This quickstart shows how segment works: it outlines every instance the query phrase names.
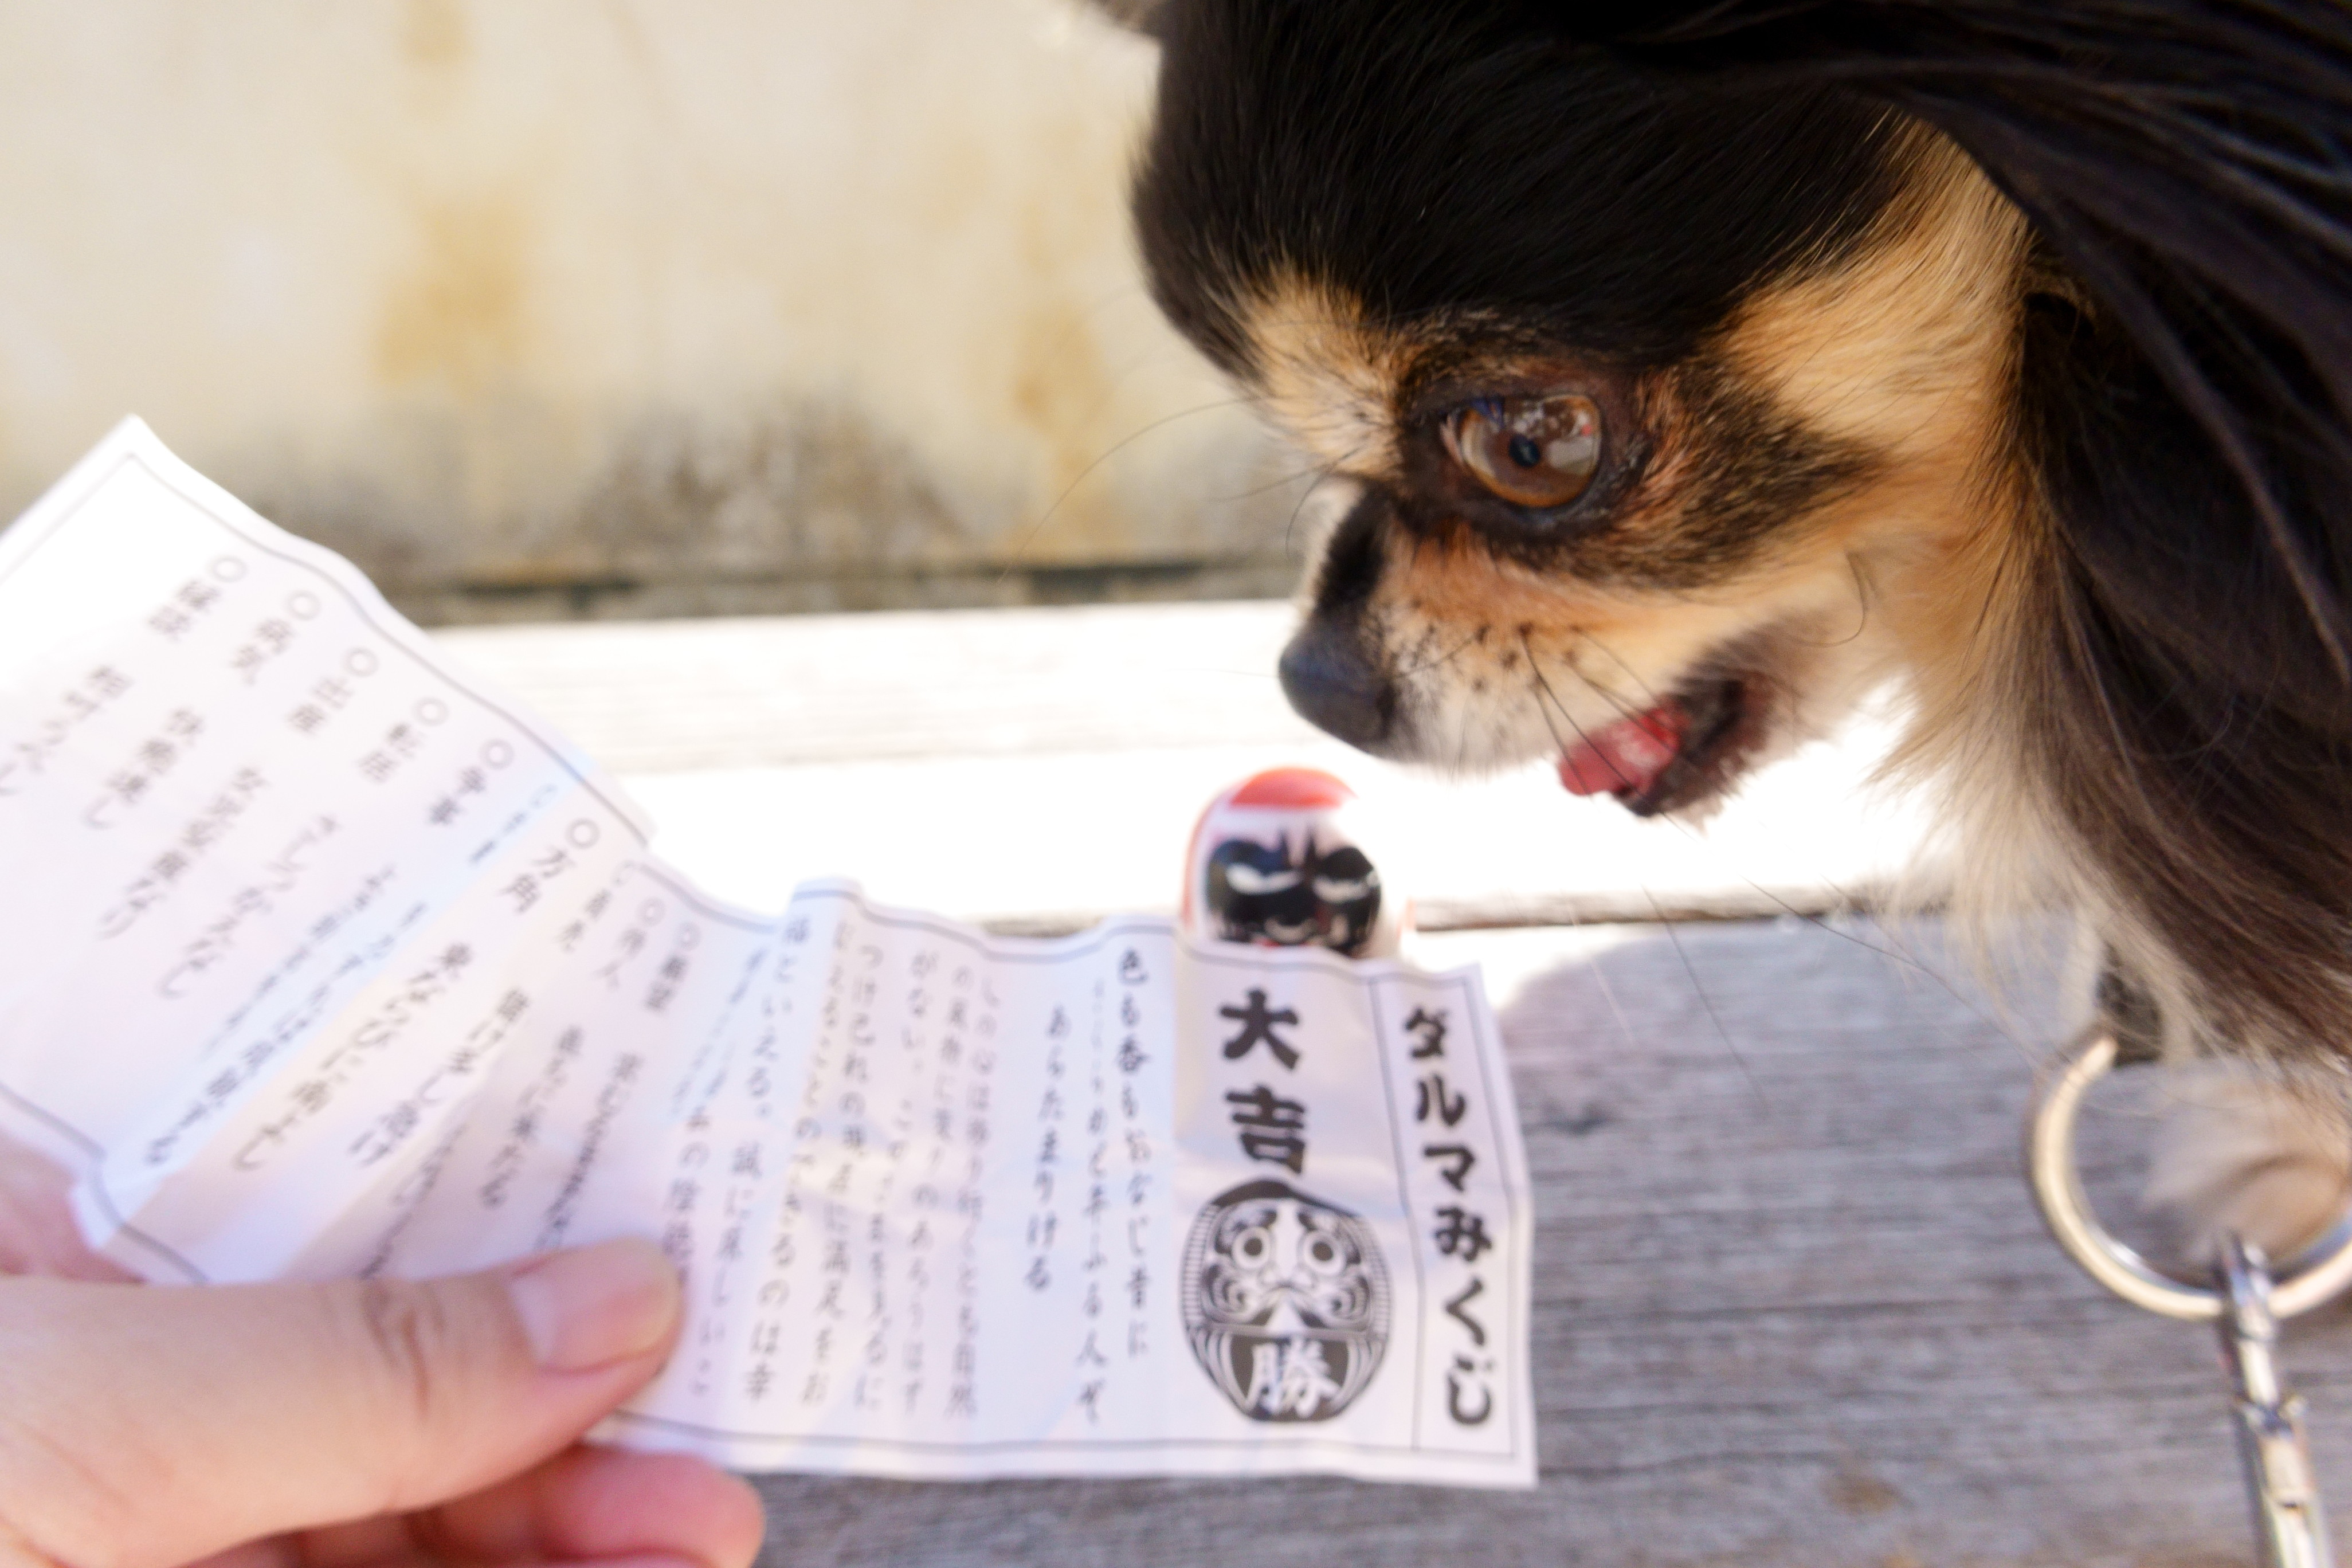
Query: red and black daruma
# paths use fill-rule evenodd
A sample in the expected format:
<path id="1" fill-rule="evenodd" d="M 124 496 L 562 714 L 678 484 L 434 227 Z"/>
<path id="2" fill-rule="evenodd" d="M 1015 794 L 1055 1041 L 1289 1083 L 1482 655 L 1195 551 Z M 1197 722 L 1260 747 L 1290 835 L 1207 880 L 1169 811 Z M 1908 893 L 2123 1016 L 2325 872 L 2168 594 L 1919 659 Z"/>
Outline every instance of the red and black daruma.
<path id="1" fill-rule="evenodd" d="M 1321 945 L 1350 957 L 1392 956 L 1409 921 L 1409 901 L 1384 885 L 1381 873 L 1351 828 L 1352 791 L 1336 776 L 1308 768 L 1280 768 L 1258 773 L 1217 795 L 1204 811 L 1191 838 L 1181 918 L 1186 931 L 1201 938 L 1280 946 Z"/>

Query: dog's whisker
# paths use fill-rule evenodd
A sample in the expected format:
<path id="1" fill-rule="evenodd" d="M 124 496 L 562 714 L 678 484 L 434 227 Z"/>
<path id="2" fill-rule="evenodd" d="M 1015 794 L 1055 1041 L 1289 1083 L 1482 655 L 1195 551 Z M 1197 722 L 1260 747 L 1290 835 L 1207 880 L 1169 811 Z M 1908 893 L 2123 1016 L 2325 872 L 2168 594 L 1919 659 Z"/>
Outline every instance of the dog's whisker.
<path id="1" fill-rule="evenodd" d="M 1439 658 L 1397 667 L 1392 673 L 1392 678 L 1401 679 L 1449 665 L 1478 639 L 1475 631 L 1466 635 L 1445 654 Z"/>
<path id="2" fill-rule="evenodd" d="M 1781 635 L 1790 646 L 1818 651 L 1827 651 L 1847 647 L 1860 640 L 1869 627 L 1871 602 L 1868 589 L 1860 563 L 1853 552 L 1850 551 L 1845 555 L 1850 578 L 1854 587 L 1857 618 L 1853 630 L 1843 637 L 1825 640 L 1815 640 L 1799 637 L 1792 631 L 1784 631 Z"/>
<path id="3" fill-rule="evenodd" d="M 1286 554 L 1296 549 L 1296 531 L 1298 521 L 1316 494 L 1332 477 L 1328 473 L 1304 490 L 1295 503 L 1286 521 L 1284 532 L 1284 547 Z"/>
<path id="4" fill-rule="evenodd" d="M 1343 454 L 1337 459 L 1325 467 L 1318 477 L 1301 494 L 1286 522 L 1284 536 L 1286 552 L 1294 548 L 1297 525 L 1307 504 L 1323 487 L 1339 476 L 1341 470 L 1364 449 L 1360 446 Z"/>
<path id="5" fill-rule="evenodd" d="M 1751 1070 L 1729 1036 L 1682 946 L 1674 922 L 1666 918 L 1651 890 L 1644 884 L 1641 889 L 1659 924 L 1664 927 L 1691 984 L 1717 1037 L 1756 1095 L 1760 1108 L 1769 1110 L 1769 1105 Z M 1531 641 L 1523 631 L 1520 638 L 1532 675 L 1543 693 L 1549 695 L 1561 718 L 1578 733 L 1580 741 L 1590 746 L 1589 737 L 1560 699 L 1537 662 Z M 1538 697 L 1538 710 L 1540 715 L 1543 708 Z M 1556 740 L 1559 739 L 1557 728 L 1552 729 Z"/>
<path id="6" fill-rule="evenodd" d="M 1653 891 L 1645 884 L 1641 890 L 1651 908 L 1655 921 L 1664 930 L 1713 1028 L 1754 1094 L 1759 1109 L 1769 1113 L 1771 1106 L 1751 1068 L 1733 1041 L 1682 942 L 1675 922 L 1666 918 Z"/>
<path id="7" fill-rule="evenodd" d="M 1457 773 L 1466 769 L 1469 754 L 1469 731 L 1472 710 L 1471 704 L 1455 704 L 1458 715 L 1452 768 Z"/>
<path id="8" fill-rule="evenodd" d="M 1895 934 L 1883 924 L 1878 927 L 1889 945 L 1882 946 L 1833 926 L 1818 914 L 1804 910 L 1727 862 L 1726 867 L 1739 882 L 1782 911 L 1832 937 L 1874 953 L 1930 980 L 1986 1026 L 1993 1030 L 2028 1061 L 2033 1059 L 2032 1050 L 1998 1019 L 1985 1014 L 1936 967 L 1906 950 Z M 1536 665 L 1532 646 L 1527 648 L 1531 672 L 1582 741 L 1586 736 Z M 1578 669 L 1571 660 L 1567 667 L 1592 690 L 1626 717 L 1636 717 L 1618 696 Z M 1860 910 L 1864 906 L 1852 891 L 1833 879 L 1822 876 L 1820 882 L 1843 907 Z M 1669 814 L 1652 819 L 1663 821 L 1695 845 L 1706 847 L 1708 842 L 1695 829 Z M 1585 638 L 1617 662 L 1637 684 L 1643 684 L 1628 664 L 1601 640 L 1585 632 Z M 1562 739 L 1538 699 L 1538 710 L 1558 743 Z"/>
<path id="9" fill-rule="evenodd" d="M 1223 504 L 1251 499 L 1276 491 L 1302 481 L 1312 481 L 1308 486 L 1309 490 L 1330 478 L 1339 464 L 1318 464 L 1282 474 L 1268 481 L 1237 491 L 1209 495 L 1203 498 L 1209 503 Z"/>
<path id="10" fill-rule="evenodd" d="M 1633 667 L 1605 642 L 1587 628 L 1574 628 L 1575 634 L 1612 659 L 1639 690 L 1643 700 L 1654 706 L 1664 700 L 1660 694 L 1651 688 Z"/>
<path id="11" fill-rule="evenodd" d="M 1732 873 L 1752 890 L 1769 900 L 1786 913 L 1796 915 L 1860 946 L 1906 963 L 1949 987 L 1941 975 L 1934 971 L 1933 967 L 1897 949 L 1883 949 L 1822 924 L 1817 917 L 1805 914 L 1777 894 L 1734 868 Z M 1587 687 L 1627 719 L 1639 717 L 1639 711 L 1629 707 L 1622 699 L 1589 677 L 1571 663 L 1568 667 Z M 1652 820 L 1661 820 L 1695 844 L 1706 847 L 1707 842 L 1701 834 L 1670 815 L 1664 815 Z M 1832 879 L 1822 877 L 1820 881 L 1843 906 L 1860 908 L 1860 904 L 1851 892 Z M 1555 704 L 1559 703 L 1556 693 L 1546 680 L 1543 689 L 1552 694 Z M 1575 721 L 1562 707 L 1562 714 L 1574 727 Z M 1576 726 L 1580 739 L 1585 737 L 1580 726 Z M 1530 650 L 1529 658 L 1532 665 L 1533 655 Z M 1557 729 L 1552 731 L 1557 739 Z"/>
<path id="12" fill-rule="evenodd" d="M 1608 1006 L 1628 1045 L 1639 1047 L 1640 1039 L 1609 984 L 1603 964 L 1596 960 L 1591 966 L 1591 972 Z M 1556 747 L 1564 752 L 1567 743 L 1538 697 L 1536 701 L 1536 711 L 1552 735 Z M 1570 909 L 1569 924 L 1580 930 L 1584 923 Z M 1532 667 L 1533 654 L 1530 648 L 1527 653 Z"/>
<path id="13" fill-rule="evenodd" d="M 1591 738 L 1574 717 L 1543 672 L 1528 633 L 1523 629 L 1518 635 L 1530 674 L 1542 693 L 1549 696 L 1560 716 L 1578 735 L 1580 744 L 1591 749 Z M 1620 783 L 1630 789 L 1636 782 L 1625 775 L 1613 756 L 1606 752 L 1595 752 L 1616 775 Z M 1552 733 L 1564 751 L 1566 746 L 1555 727 Z M 1542 712 L 1541 697 L 1536 700 L 1538 713 Z"/>
<path id="14" fill-rule="evenodd" d="M 1075 476 L 1021 539 L 998 580 L 1002 584 L 1022 565 L 1041 533 L 1076 489 L 1113 457 L 1136 441 L 1177 421 L 1216 410 L 1248 405 L 1255 400 L 1245 397 L 1232 397 L 1202 404 L 1150 421 L 1104 450 Z"/>
<path id="15" fill-rule="evenodd" d="M 1589 969 L 1620 1031 L 1621 1036 L 1627 1046 L 1638 1051 L 1643 1043 L 1633 1027 L 1629 1017 L 1616 997 L 1607 975 L 1605 963 L 1597 955 Z M 1588 923 L 1577 917 L 1572 909 L 1569 914 L 1568 923 L 1571 929 L 1583 930 Z"/>

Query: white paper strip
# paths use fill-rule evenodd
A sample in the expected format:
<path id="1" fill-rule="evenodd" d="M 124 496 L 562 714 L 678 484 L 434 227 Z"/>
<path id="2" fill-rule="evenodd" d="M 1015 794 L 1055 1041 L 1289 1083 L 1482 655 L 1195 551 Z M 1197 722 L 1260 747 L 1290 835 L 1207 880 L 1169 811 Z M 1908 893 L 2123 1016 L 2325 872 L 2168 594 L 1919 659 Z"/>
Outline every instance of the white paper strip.
<path id="1" fill-rule="evenodd" d="M 1311 951 L 1190 943 L 1160 919 L 1125 919 L 1053 942 L 996 938 L 940 918 L 870 907 L 849 883 L 811 881 L 772 919 L 710 901 L 646 853 L 646 825 L 582 756 L 440 655 L 346 563 L 272 527 L 176 460 L 135 420 L 116 432 L 0 541 L 0 1125 L 70 1163 L 92 1243 L 149 1277 L 204 1280 L 441 1273 L 628 1233 L 658 1237 L 688 1281 L 686 1337 L 666 1373 L 604 1430 L 615 1442 L 699 1451 L 741 1468 L 938 1477 L 1302 1471 L 1485 1486 L 1533 1484 L 1533 1423 L 1527 1355 L 1528 1184 L 1499 1042 L 1475 970 L 1436 975 Z"/>

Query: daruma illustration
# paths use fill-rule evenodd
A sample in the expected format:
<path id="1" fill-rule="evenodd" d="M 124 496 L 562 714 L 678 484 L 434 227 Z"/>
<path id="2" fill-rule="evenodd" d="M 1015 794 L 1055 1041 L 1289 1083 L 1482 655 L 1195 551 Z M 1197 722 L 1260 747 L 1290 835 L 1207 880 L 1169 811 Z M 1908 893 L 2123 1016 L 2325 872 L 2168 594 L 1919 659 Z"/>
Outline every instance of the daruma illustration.
<path id="1" fill-rule="evenodd" d="M 1203 1206 L 1188 1234 L 1182 1273 L 1183 1306 L 1188 1337 L 1200 1363 L 1238 1411 L 1255 1421 L 1282 1423 L 1323 1421 L 1341 1414 L 1367 1386 L 1381 1364 L 1389 1335 L 1391 1296 L 1387 1271 L 1372 1228 L 1356 1215 L 1296 1190 L 1283 1181 L 1267 1179 L 1232 1187 Z"/>

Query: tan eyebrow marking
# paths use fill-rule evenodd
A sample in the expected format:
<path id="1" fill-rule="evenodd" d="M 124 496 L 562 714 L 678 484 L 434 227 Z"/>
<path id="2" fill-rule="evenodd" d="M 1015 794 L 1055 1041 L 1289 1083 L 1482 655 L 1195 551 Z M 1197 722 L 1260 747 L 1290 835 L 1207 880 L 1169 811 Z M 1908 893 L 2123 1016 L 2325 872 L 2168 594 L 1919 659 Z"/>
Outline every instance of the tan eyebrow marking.
<path id="1" fill-rule="evenodd" d="M 1376 478 L 1393 477 L 1401 467 L 1395 424 L 1395 395 L 1406 363 L 1405 347 L 1396 337 L 1367 325 L 1361 303 L 1343 290 L 1286 272 L 1242 302 L 1236 310 L 1251 349 L 1254 388 L 1266 414 L 1308 454 L 1345 472 Z"/>

